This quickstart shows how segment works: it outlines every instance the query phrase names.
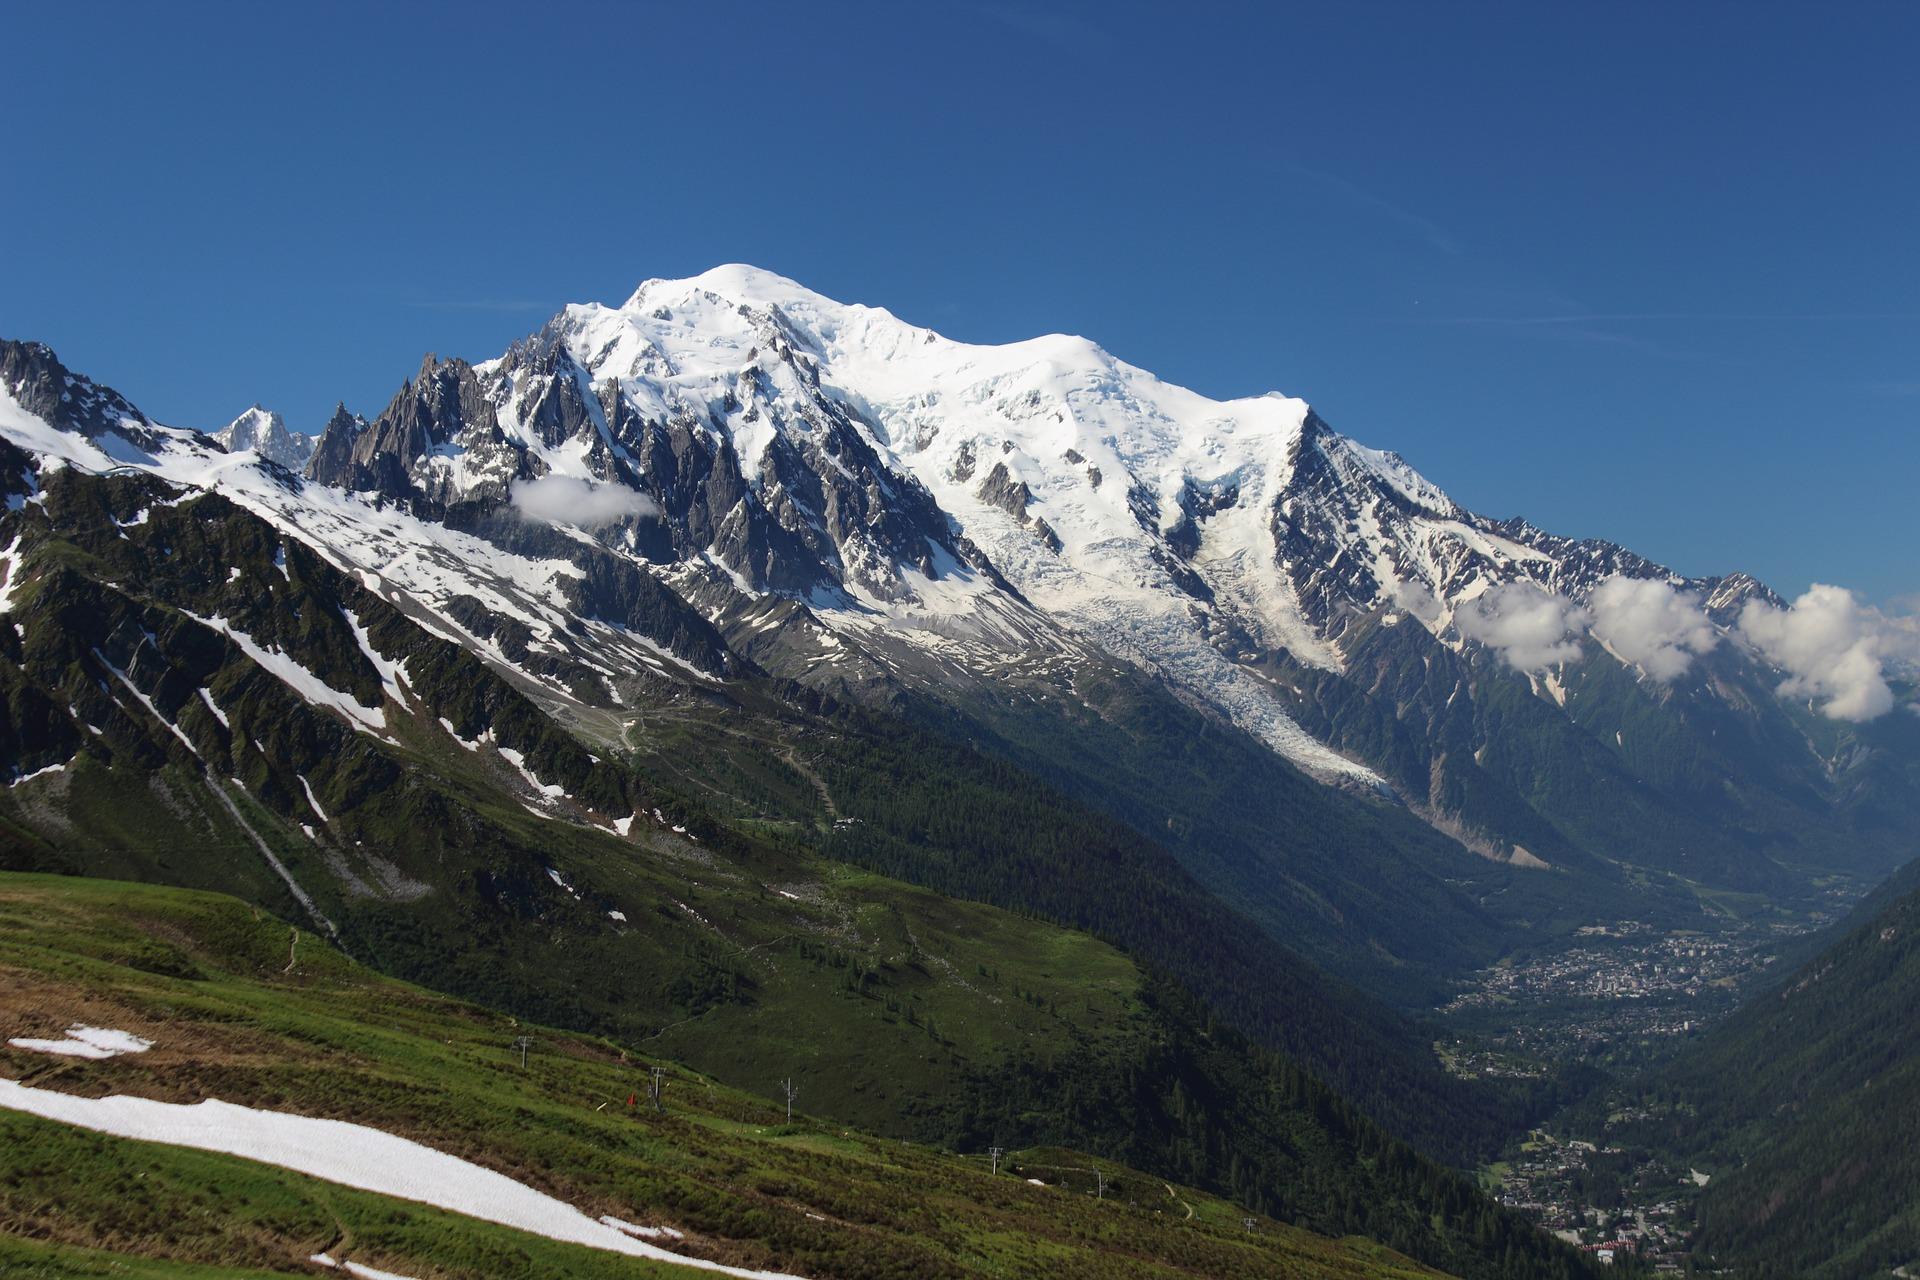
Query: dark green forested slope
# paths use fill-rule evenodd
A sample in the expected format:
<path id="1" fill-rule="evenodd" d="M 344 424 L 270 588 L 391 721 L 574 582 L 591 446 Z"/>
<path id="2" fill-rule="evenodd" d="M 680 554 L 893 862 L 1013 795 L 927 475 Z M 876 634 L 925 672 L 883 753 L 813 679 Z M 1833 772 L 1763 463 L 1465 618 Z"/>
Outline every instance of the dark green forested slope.
<path id="1" fill-rule="evenodd" d="M 1135 672 L 1088 664 L 1053 696 L 1000 701 L 980 696 L 963 702 L 969 720 L 955 728 L 951 711 L 913 707 L 915 722 L 952 738 L 962 736 L 1048 785 L 1126 823 L 1174 855 L 1197 881 L 1311 961 L 1404 1008 L 1432 1008 L 1450 977 L 1491 963 L 1516 942 L 1540 939 L 1605 909 L 1606 887 L 1498 864 L 1471 853 L 1390 799 L 1327 786 L 1305 776 L 1241 730 L 1210 720 Z"/>
<path id="2" fill-rule="evenodd" d="M 1881 1275 L 1920 1260 L 1920 891 L 1904 896 L 1853 929 L 1784 984 L 1756 998 L 1684 1054 L 1652 1091 L 1678 1114 L 1670 1139 L 1714 1176 L 1700 1203 L 1699 1250 L 1744 1275 L 1838 1280 Z"/>
<path id="3" fill-rule="evenodd" d="M 829 853 L 935 889 L 1041 915 L 1112 939 L 1198 995 L 1227 1022 L 1296 1056 L 1397 1134 L 1446 1159 L 1470 1165 L 1519 1119 L 1490 1089 L 1446 1075 L 1430 1052 L 1431 1037 L 1363 993 L 1315 972 L 1245 917 L 1222 906 L 1160 848 L 1113 819 L 1075 804 L 1021 770 L 953 742 L 870 723 L 865 734 L 846 733 L 820 748 L 824 776 L 842 811 L 860 820 L 836 828 L 827 846 Z"/>

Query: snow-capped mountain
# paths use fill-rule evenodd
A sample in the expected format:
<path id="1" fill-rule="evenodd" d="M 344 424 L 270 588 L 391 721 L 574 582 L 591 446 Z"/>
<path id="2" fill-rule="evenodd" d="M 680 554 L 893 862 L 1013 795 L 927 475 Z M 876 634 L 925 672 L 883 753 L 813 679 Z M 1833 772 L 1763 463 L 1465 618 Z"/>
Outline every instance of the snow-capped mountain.
<path id="1" fill-rule="evenodd" d="M 1081 338 L 1056 335 L 997 347 L 958 343 L 876 308 L 837 303 L 766 271 L 730 265 L 687 280 L 648 280 L 622 306 L 572 305 L 534 337 L 480 366 L 432 359 L 368 427 L 335 415 L 309 473 L 322 483 L 406 501 L 423 514 L 506 501 L 512 488 L 556 477 L 644 494 L 645 508 L 577 530 L 664 569 L 719 622 L 754 600 L 794 599 L 834 633 L 937 650 L 964 647 L 975 664 L 1088 644 L 1154 672 L 1195 703 L 1221 713 L 1315 774 L 1378 781 L 1375 769 L 1304 734 L 1276 697 L 1264 665 L 1277 657 L 1338 672 L 1341 637 L 1353 618 L 1401 607 L 1451 641 L 1454 610 L 1500 583 L 1524 579 L 1578 599 L 1608 575 L 1671 578 L 1662 568 L 1610 544 L 1572 541 L 1465 511 L 1395 455 L 1366 448 L 1334 432 L 1303 402 L 1276 394 L 1219 402 L 1161 380 Z"/>
<path id="2" fill-rule="evenodd" d="M 617 750 L 658 698 L 715 697 L 744 682 L 793 698 L 848 700 L 981 740 L 1160 839 L 1245 897 L 1271 896 L 1275 918 L 1338 947 L 1351 912 L 1391 910 L 1278 829 L 1312 802 L 1262 771 L 1280 760 L 1371 803 L 1404 805 L 1432 827 L 1494 861 L 1620 880 L 1621 862 L 1733 885 L 1798 866 L 1886 860 L 1917 818 L 1900 783 L 1920 754 L 1895 725 L 1845 727 L 1774 696 L 1782 674 L 1736 632 L 1745 605 L 1778 600 L 1746 576 L 1688 581 L 1613 543 L 1569 539 L 1465 510 L 1400 458 L 1340 435 L 1303 401 L 1273 394 L 1221 402 L 1163 381 L 1082 338 L 1056 335 L 1000 346 L 961 344 L 874 307 L 837 303 L 766 271 L 729 265 L 686 280 L 647 280 L 621 306 L 574 305 L 498 357 L 475 364 L 430 356 L 371 420 L 337 408 L 295 479 L 278 418 L 252 410 L 214 440 L 150 423 L 122 398 L 66 371 L 45 347 L 6 345 L 0 433 L 47 465 L 148 471 L 187 494 L 216 491 L 320 555 L 431 632 L 473 653 L 578 736 Z M 1606 582 L 1666 583 L 1688 612 L 1684 658 L 1580 631 Z M 1533 589 L 1575 633 L 1538 639 L 1546 659 L 1519 662 L 1481 612 L 1517 584 Z M 1236 773 L 1263 795 L 1197 800 L 1202 785 Z"/>
<path id="3" fill-rule="evenodd" d="M 272 462 L 295 472 L 303 471 L 314 453 L 314 437 L 290 431 L 281 416 L 256 404 L 211 436 L 230 452 L 253 451 Z"/>

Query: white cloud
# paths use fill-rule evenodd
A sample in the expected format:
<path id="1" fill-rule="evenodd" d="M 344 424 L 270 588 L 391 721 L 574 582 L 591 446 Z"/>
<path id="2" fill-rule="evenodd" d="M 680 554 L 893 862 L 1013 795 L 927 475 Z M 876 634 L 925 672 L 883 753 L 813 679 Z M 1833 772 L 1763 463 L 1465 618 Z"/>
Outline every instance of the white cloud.
<path id="1" fill-rule="evenodd" d="M 525 518 L 551 524 L 566 524 L 589 527 L 613 523 L 626 518 L 659 514 L 659 506 L 648 495 L 620 484 L 598 484 L 573 477 L 550 475 L 531 480 L 517 480 L 511 486 L 510 503 Z"/>
<path id="2" fill-rule="evenodd" d="M 1395 582 L 1390 589 L 1391 600 L 1403 611 L 1431 626 L 1443 615 L 1443 608 L 1434 593 L 1422 583 L 1415 581 Z"/>
<path id="3" fill-rule="evenodd" d="M 1873 719 L 1894 708 L 1895 697 L 1884 679 L 1888 663 L 1913 660 L 1920 651 L 1920 631 L 1912 618 L 1893 618 L 1859 603 L 1850 590 L 1817 583 L 1784 610 L 1759 601 L 1751 601 L 1742 609 L 1739 632 L 1769 661 L 1789 675 L 1779 687 L 1780 694 L 1817 701 L 1822 715 L 1855 722 Z"/>
<path id="4" fill-rule="evenodd" d="M 1648 677 L 1667 684 L 1688 670 L 1695 656 L 1711 651 L 1719 639 L 1696 593 L 1678 590 L 1663 580 L 1630 578 L 1616 575 L 1603 580 L 1588 596 L 1592 632 L 1622 659 L 1639 667 Z"/>
<path id="5" fill-rule="evenodd" d="M 1523 672 L 1535 672 L 1579 658 L 1582 649 L 1578 636 L 1592 619 L 1588 611 L 1568 600 L 1530 584 L 1510 583 L 1498 586 L 1458 611 L 1455 621 L 1462 634 L 1495 649 L 1508 664 Z"/>

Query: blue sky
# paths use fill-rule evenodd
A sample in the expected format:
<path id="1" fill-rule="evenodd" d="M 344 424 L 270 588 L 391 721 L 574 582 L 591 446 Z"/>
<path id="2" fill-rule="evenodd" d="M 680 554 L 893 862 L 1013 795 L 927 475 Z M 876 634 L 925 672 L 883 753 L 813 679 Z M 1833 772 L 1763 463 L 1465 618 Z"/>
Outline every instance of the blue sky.
<path id="1" fill-rule="evenodd" d="M 639 280 L 744 260 L 975 342 L 1079 331 L 1136 364 L 1215 395 L 1278 389 L 1310 399 L 1339 430 L 1401 453 L 1470 507 L 1624 542 L 1690 573 L 1746 568 L 1791 591 L 1824 579 L 1885 599 L 1920 591 L 1920 137 L 1920 5 L 1478 4 L 1145 5 L 897 4 L 14 6 L 7 17 L 7 194 L 0 202 L 0 336 L 38 338 L 167 422 L 215 427 L 257 399 L 313 430 L 338 398 L 371 416 L 427 352 L 489 357 L 570 300 L 622 300 Z"/>

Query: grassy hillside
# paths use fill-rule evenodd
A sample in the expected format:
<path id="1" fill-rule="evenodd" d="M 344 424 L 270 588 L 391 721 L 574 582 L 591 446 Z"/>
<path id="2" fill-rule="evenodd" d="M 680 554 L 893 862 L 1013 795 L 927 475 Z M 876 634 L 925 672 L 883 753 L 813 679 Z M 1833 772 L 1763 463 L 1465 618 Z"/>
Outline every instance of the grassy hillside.
<path id="1" fill-rule="evenodd" d="M 301 931 L 226 897 L 105 882 L 11 875 L 0 877 L 0 1026 L 9 1035 L 56 1035 L 74 1019 L 134 1031 L 156 1042 L 148 1053 L 88 1062 L 0 1047 L 0 1071 L 38 1087 L 94 1095 L 123 1092 L 179 1102 L 211 1097 L 381 1127 L 519 1178 L 588 1211 L 685 1231 L 685 1251 L 737 1264 L 832 1276 L 1411 1276 L 1433 1274 L 1368 1242 L 1332 1240 L 1266 1219 L 1247 1229 L 1240 1206 L 1067 1149 L 1016 1152 L 996 1178 L 983 1161 L 862 1133 L 804 1115 L 789 1124 L 775 1104 L 612 1042 L 544 1028 L 378 977 Z M 107 1137 L 17 1113 L 0 1111 L 0 1263 L 12 1274 L 255 1274 L 294 1271 L 315 1251 L 418 1277 L 665 1275 L 675 1270 L 593 1252 L 223 1156 Z M 667 1065 L 664 1115 L 644 1106 L 645 1070 Z M 522 1033 L 535 1039 L 524 1071 L 511 1046 Z M 164 1264 L 215 1263 L 245 1269 L 216 1273 Z"/>

